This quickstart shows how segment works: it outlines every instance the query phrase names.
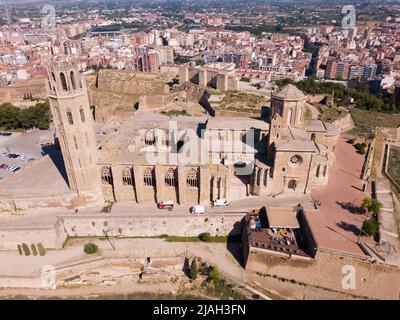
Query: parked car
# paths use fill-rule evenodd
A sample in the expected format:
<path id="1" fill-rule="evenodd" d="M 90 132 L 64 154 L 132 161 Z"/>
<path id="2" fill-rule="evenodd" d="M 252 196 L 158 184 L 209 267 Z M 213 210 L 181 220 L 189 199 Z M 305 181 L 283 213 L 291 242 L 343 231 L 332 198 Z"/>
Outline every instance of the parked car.
<path id="1" fill-rule="evenodd" d="M 173 201 L 162 201 L 157 205 L 159 209 L 166 209 L 170 211 L 173 209 L 174 203 Z"/>
<path id="2" fill-rule="evenodd" d="M 4 164 L 0 164 L 0 169 L 4 169 L 6 165 L 7 164 L 2 163 Z"/>
<path id="3" fill-rule="evenodd" d="M 218 200 L 214 200 L 212 204 L 214 206 L 212 207 L 228 206 L 229 204 L 229 202 L 225 199 L 216 199 Z"/>
<path id="4" fill-rule="evenodd" d="M 195 214 L 204 214 L 205 212 L 205 207 L 202 205 L 197 205 L 195 206 L 190 208 L 190 213 Z"/>

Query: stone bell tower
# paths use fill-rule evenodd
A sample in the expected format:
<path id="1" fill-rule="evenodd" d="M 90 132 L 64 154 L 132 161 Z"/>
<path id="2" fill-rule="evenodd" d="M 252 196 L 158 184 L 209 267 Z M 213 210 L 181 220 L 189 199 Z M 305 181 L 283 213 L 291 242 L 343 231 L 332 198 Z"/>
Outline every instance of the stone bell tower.
<path id="1" fill-rule="evenodd" d="M 94 121 L 90 108 L 85 80 L 83 76 L 78 70 L 75 63 L 71 61 L 58 61 L 52 60 L 47 63 L 48 78 L 47 89 L 57 137 L 60 143 L 63 157 L 68 177 L 70 189 L 86 200 L 96 200 L 100 199 L 101 193 L 96 165 L 96 143 L 94 129 Z"/>

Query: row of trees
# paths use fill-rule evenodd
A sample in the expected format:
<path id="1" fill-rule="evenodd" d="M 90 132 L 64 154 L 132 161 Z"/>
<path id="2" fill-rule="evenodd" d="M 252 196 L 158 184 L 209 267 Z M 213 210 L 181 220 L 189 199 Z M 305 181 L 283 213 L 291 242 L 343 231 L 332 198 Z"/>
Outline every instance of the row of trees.
<path id="1" fill-rule="evenodd" d="M 4 130 L 27 129 L 36 127 L 42 130 L 47 130 L 49 127 L 51 117 L 50 108 L 48 100 L 44 102 L 38 102 L 35 106 L 27 108 L 19 108 L 10 103 L 6 102 L 0 105 L 0 128 L 3 128 Z"/>
<path id="2" fill-rule="evenodd" d="M 400 105 L 396 107 L 395 99 L 394 95 L 379 89 L 371 89 L 365 84 L 360 83 L 354 84 L 350 84 L 350 87 L 346 87 L 340 83 L 324 82 L 317 82 L 315 77 L 311 77 L 307 79 L 297 82 L 297 83 L 290 79 L 284 79 L 275 81 L 279 88 L 289 83 L 296 85 L 299 89 L 308 94 L 332 94 L 334 91 L 334 98 L 337 105 L 347 106 L 351 98 L 354 98 L 354 102 L 357 108 L 371 110 L 386 112 L 391 112 L 400 111 Z"/>
<path id="3" fill-rule="evenodd" d="M 379 223 L 377 220 L 377 216 L 380 210 L 382 209 L 383 205 L 380 201 L 374 198 L 369 197 L 365 197 L 362 201 L 361 207 L 362 206 L 367 212 L 367 219 L 363 222 L 362 227 L 362 232 L 368 236 L 375 236 L 379 229 Z"/>

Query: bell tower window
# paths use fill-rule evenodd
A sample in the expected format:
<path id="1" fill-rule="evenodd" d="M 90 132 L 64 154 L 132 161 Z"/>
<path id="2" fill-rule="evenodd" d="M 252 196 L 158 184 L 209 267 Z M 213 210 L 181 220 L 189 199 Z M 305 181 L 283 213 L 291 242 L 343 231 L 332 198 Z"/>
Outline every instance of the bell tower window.
<path id="1" fill-rule="evenodd" d="M 83 107 L 80 107 L 80 112 L 81 122 L 84 123 L 85 121 L 85 113 Z"/>
<path id="2" fill-rule="evenodd" d="M 74 123 L 72 114 L 71 109 L 67 109 L 67 113 L 66 111 L 68 122 L 70 125 L 73 125 Z"/>
<path id="3" fill-rule="evenodd" d="M 71 83 L 74 90 L 76 89 L 75 79 L 75 75 L 73 71 L 70 72 Z"/>
<path id="4" fill-rule="evenodd" d="M 68 88 L 66 78 L 64 74 L 65 73 L 60 73 L 60 76 L 62 87 L 64 91 L 68 91 Z"/>

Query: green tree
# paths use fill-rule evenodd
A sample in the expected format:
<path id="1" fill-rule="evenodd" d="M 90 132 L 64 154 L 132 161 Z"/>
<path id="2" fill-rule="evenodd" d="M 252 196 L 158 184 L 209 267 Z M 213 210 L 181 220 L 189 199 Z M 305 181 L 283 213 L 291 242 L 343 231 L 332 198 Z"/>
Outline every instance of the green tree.
<path id="1" fill-rule="evenodd" d="M 189 273 L 190 279 L 195 280 L 197 279 L 198 271 L 197 261 L 194 257 L 191 263 L 190 270 L 190 275 Z"/>
<path id="2" fill-rule="evenodd" d="M 376 215 L 377 214 L 378 214 L 381 209 L 382 209 L 383 205 L 380 201 L 374 198 L 370 197 L 365 197 L 362 201 L 362 202 L 361 206 L 366 209 L 369 215 L 372 213 Z"/>
<path id="3" fill-rule="evenodd" d="M 44 256 L 45 254 L 45 249 L 42 243 L 38 243 L 37 246 L 40 256 Z"/>
<path id="4" fill-rule="evenodd" d="M 37 250 L 35 244 L 31 244 L 31 249 L 33 256 L 37 256 Z"/>
<path id="5" fill-rule="evenodd" d="M 201 241 L 206 242 L 210 242 L 211 240 L 211 238 L 210 233 L 206 232 L 204 233 L 200 233 L 199 236 L 198 236 Z"/>
<path id="6" fill-rule="evenodd" d="M 362 232 L 368 236 L 373 236 L 377 233 L 379 228 L 379 224 L 376 220 L 375 218 L 371 218 L 365 220 L 362 225 Z"/>
<path id="7" fill-rule="evenodd" d="M 93 254 L 97 252 L 98 252 L 98 246 L 96 244 L 92 243 L 88 243 L 84 245 L 84 249 L 83 251 L 87 254 Z"/>
<path id="8" fill-rule="evenodd" d="M 212 266 L 209 275 L 209 281 L 212 283 L 217 284 L 221 282 L 222 278 L 222 277 L 218 270 L 215 266 Z"/>
<path id="9" fill-rule="evenodd" d="M 22 248 L 24 252 L 25 256 L 29 256 L 30 255 L 30 251 L 28 245 L 24 243 L 22 244 Z"/>

